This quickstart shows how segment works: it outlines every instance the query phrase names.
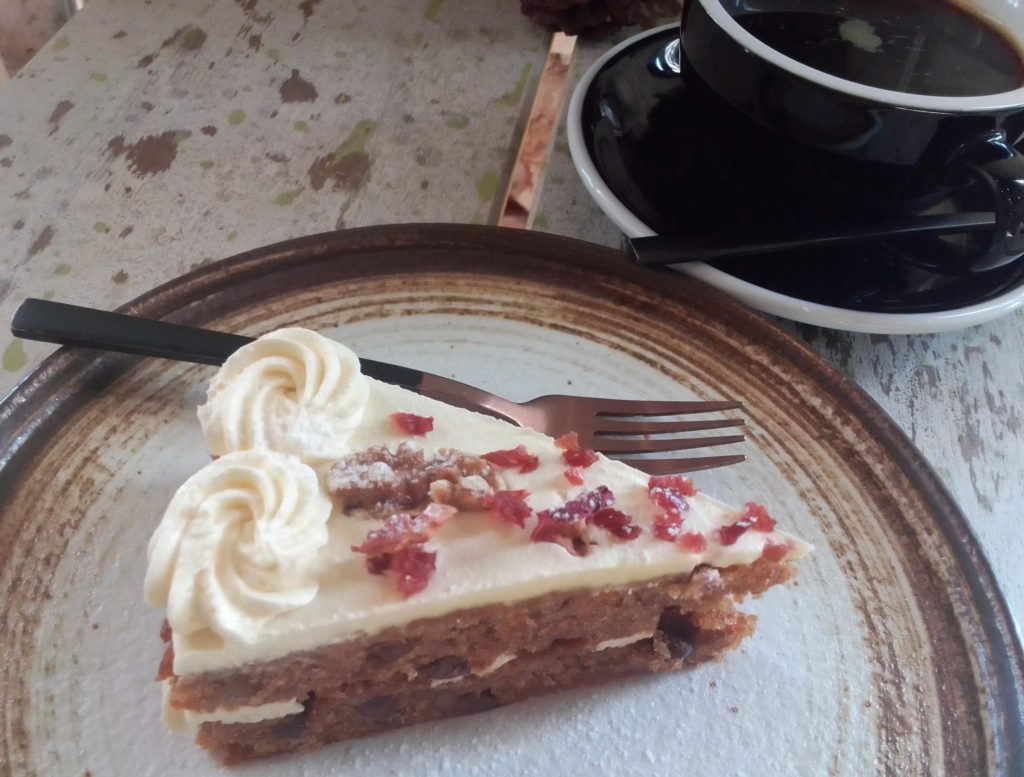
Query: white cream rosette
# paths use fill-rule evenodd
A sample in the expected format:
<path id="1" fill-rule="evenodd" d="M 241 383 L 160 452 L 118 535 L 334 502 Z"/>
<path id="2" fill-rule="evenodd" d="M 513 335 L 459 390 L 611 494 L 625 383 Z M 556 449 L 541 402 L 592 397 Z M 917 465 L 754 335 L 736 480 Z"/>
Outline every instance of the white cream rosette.
<path id="1" fill-rule="evenodd" d="M 288 328 L 270 333 L 241 348 L 227 360 L 211 383 L 205 404 L 198 409 L 198 416 L 211 453 L 218 456 L 234 451 L 264 448 L 294 454 L 311 463 L 331 461 L 348 454 L 347 441 L 362 419 L 369 392 L 368 380 L 361 374 L 358 360 L 353 352 L 339 343 L 306 329 Z"/>
<path id="2" fill-rule="evenodd" d="M 314 470 L 293 456 L 263 450 L 230 453 L 215 460 L 194 475 L 176 492 L 149 544 L 145 592 L 149 605 L 166 608 L 172 631 L 185 635 L 208 628 L 227 640 L 255 642 L 265 621 L 311 602 L 319 590 L 313 562 L 319 549 L 328 541 L 327 522 L 331 513 L 331 502 L 321 488 Z"/>

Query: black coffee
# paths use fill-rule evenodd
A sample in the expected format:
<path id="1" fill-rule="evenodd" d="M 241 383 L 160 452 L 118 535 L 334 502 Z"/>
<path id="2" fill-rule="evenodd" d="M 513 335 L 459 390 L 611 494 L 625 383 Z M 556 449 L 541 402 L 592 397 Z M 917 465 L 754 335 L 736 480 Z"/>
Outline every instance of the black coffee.
<path id="1" fill-rule="evenodd" d="M 945 0 L 782 0 L 758 3 L 728 2 L 739 24 L 774 49 L 802 63 L 829 74 L 874 87 L 916 94 L 948 96 L 990 95 L 1010 91 L 1024 85 L 1024 61 L 1021 53 L 1003 33 L 963 8 Z M 779 10 L 760 10 L 775 5 Z M 759 10 L 745 11 L 754 4 Z"/>

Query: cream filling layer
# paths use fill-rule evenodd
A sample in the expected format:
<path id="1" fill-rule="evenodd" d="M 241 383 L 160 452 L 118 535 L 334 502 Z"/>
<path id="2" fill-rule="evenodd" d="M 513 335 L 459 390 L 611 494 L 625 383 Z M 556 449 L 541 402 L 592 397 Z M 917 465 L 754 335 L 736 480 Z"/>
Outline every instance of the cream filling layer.
<path id="1" fill-rule="evenodd" d="M 175 731 L 194 730 L 204 723 L 213 722 L 232 724 L 249 724 L 283 717 L 303 712 L 304 708 L 298 699 L 281 702 L 275 702 L 258 705 L 219 708 L 209 712 L 199 712 L 173 707 L 170 703 L 170 680 L 162 681 L 163 699 L 162 717 L 167 727 Z"/>
<path id="2" fill-rule="evenodd" d="M 504 653 L 495 658 L 488 666 L 480 670 L 455 677 L 432 680 L 429 687 L 434 688 L 452 683 L 459 682 L 474 677 L 482 677 L 491 674 L 507 664 L 515 660 L 518 655 L 511 653 Z"/>
<path id="3" fill-rule="evenodd" d="M 594 529 L 589 555 L 577 558 L 553 543 L 532 543 L 529 538 L 536 519 L 528 519 L 525 531 L 484 512 L 460 512 L 426 546 L 437 554 L 436 571 L 425 590 L 403 600 L 389 576 L 369 575 L 363 555 L 352 551 L 378 523 L 333 511 L 327 522 L 328 541 L 310 556 L 307 569 L 318 581 L 317 595 L 306 604 L 254 625 L 245 635 L 220 636 L 209 627 L 184 631 L 172 620 L 175 674 L 182 675 L 229 669 L 251 662 L 260 662 L 405 625 L 413 621 L 486 605 L 511 604 L 556 591 L 613 587 L 671 575 L 687 574 L 702 563 L 720 568 L 751 563 L 760 557 L 766 542 L 789 545 L 787 559 L 796 559 L 810 550 L 810 545 L 781 531 L 766 533 L 747 531 L 734 545 L 724 546 L 715 538 L 717 528 L 737 521 L 736 510 L 702 493 L 690 498 L 683 531 L 702 533 L 707 539 L 707 550 L 690 554 L 676 544 L 657 539 L 652 532 L 654 517 L 660 512 L 648 497 L 648 475 L 604 456 L 583 471 L 584 485 L 575 487 L 566 480 L 562 453 L 547 436 L 367 378 L 367 396 L 360 423 L 348 433 L 344 449 L 353 452 L 384 444 L 393 450 L 403 442 L 415 442 L 429 455 L 446 447 L 477 455 L 521 445 L 541 459 L 537 470 L 523 474 L 514 469 L 499 470 L 507 490 L 525 489 L 535 513 L 561 504 L 602 484 L 614 492 L 616 508 L 630 515 L 643 532 L 635 541 L 621 542 L 605 531 Z M 395 411 L 433 417 L 433 432 L 413 438 L 398 431 L 388 417 Z M 304 462 L 314 468 L 325 493 L 328 465 L 315 454 Z"/>
<path id="4" fill-rule="evenodd" d="M 622 647 L 650 638 L 654 636 L 653 632 L 640 632 L 635 634 L 619 638 L 615 638 L 603 641 L 597 644 L 594 648 L 595 652 Z"/>

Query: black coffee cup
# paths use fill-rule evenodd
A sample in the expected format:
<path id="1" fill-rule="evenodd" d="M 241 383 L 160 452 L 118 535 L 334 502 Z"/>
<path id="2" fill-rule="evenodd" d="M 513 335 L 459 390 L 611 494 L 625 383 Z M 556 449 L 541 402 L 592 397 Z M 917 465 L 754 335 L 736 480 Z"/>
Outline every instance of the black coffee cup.
<path id="1" fill-rule="evenodd" d="M 779 184 L 800 189 L 803 200 L 812 205 L 824 198 L 861 214 L 928 213 L 954 207 L 995 211 L 996 228 L 981 240 L 937 241 L 933 269 L 979 272 L 1003 266 L 1024 255 L 1024 158 L 1013 148 L 1024 134 L 1024 15 L 1007 0 L 972 0 L 969 6 L 944 0 L 684 0 L 680 32 L 687 88 L 705 96 L 717 120 L 746 128 L 723 133 L 741 154 L 782 154 L 792 175 Z"/>

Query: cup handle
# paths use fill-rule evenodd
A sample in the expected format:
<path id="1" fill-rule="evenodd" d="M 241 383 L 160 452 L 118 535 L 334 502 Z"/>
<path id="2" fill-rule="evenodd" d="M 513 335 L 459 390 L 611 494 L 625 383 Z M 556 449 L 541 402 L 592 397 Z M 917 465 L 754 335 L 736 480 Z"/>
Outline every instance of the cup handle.
<path id="1" fill-rule="evenodd" d="M 991 194 L 995 216 L 995 225 L 987 245 L 971 259 L 972 272 L 982 272 L 1009 264 L 1024 255 L 1024 156 L 1008 143 L 1003 131 L 993 131 L 979 138 L 961 151 L 959 158 L 966 166 L 970 175 L 988 189 Z"/>

